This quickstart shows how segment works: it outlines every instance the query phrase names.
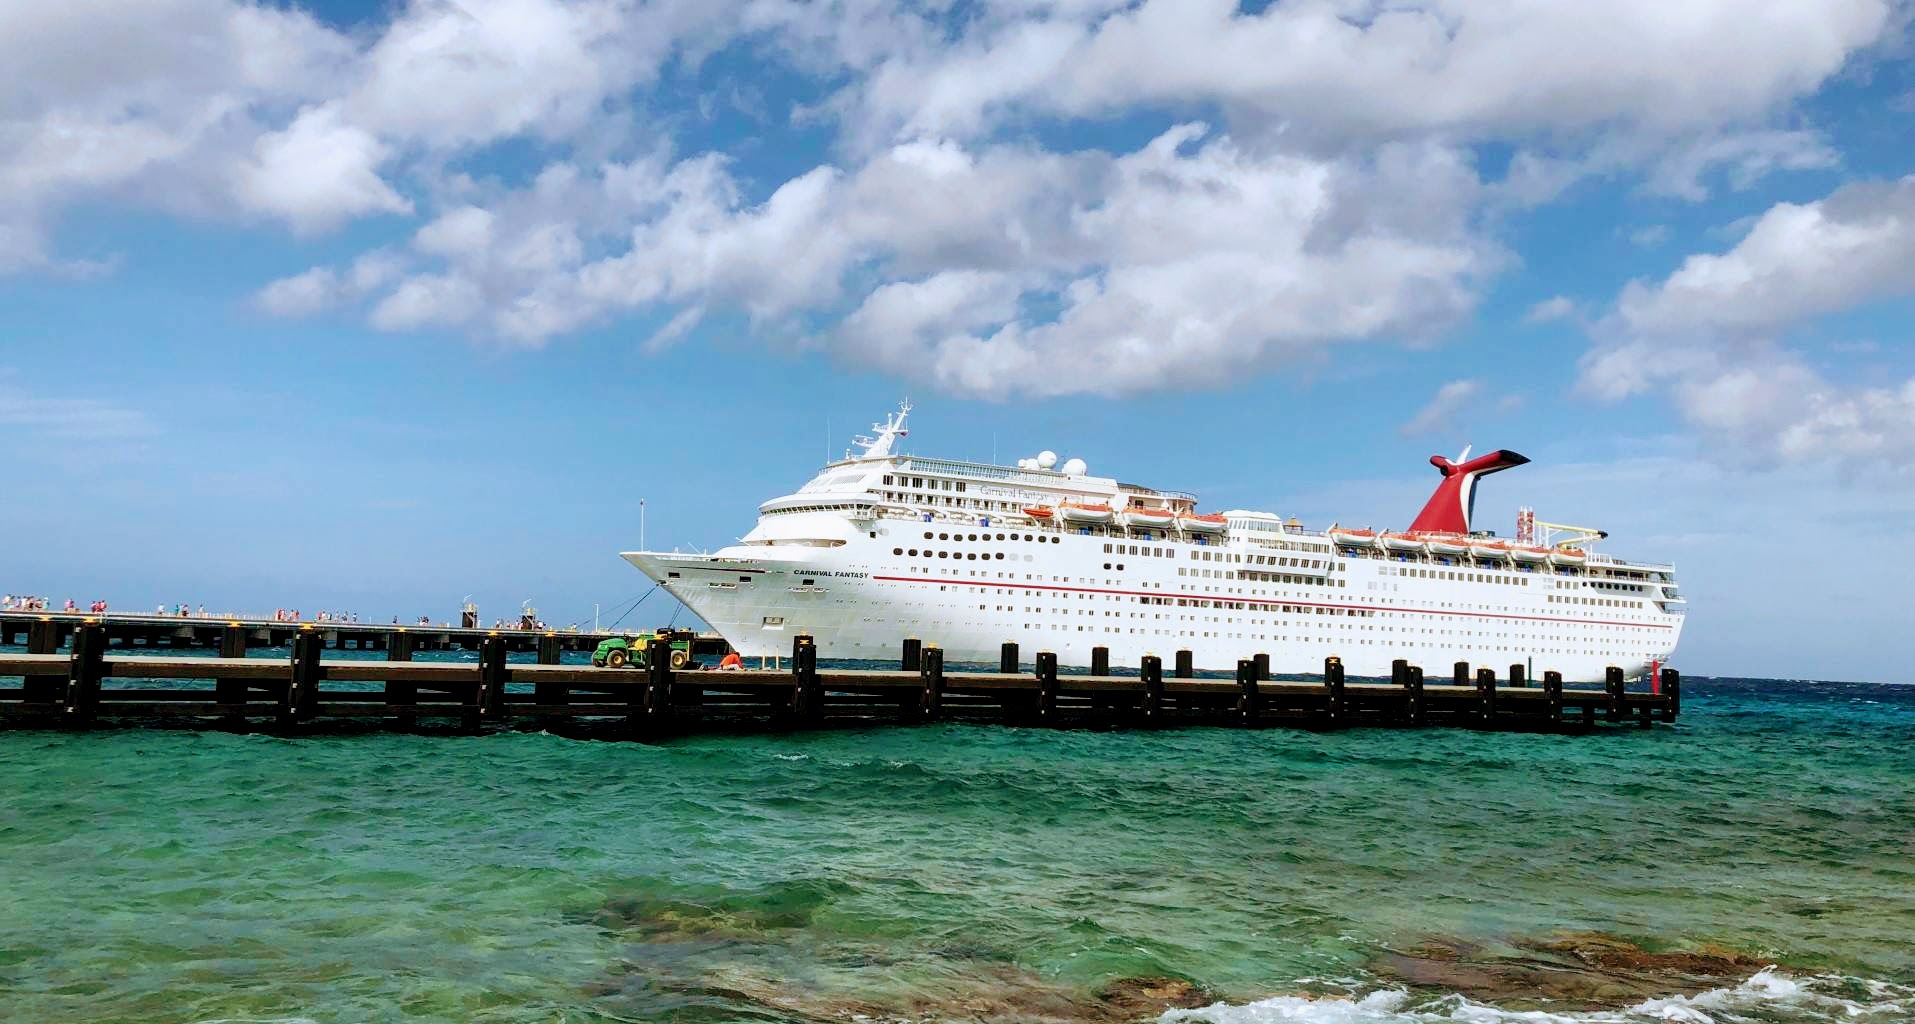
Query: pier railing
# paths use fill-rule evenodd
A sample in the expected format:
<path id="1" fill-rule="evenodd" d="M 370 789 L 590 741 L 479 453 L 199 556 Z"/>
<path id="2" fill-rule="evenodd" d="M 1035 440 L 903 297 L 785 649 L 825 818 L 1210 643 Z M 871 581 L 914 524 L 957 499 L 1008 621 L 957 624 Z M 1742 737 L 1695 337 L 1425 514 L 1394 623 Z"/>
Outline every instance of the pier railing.
<path id="1" fill-rule="evenodd" d="M 21 677 L 20 686 L 0 687 L 0 717 L 22 724 L 82 726 L 109 719 L 202 719 L 227 727 L 296 727 L 321 719 L 372 719 L 404 727 L 426 718 L 454 718 L 467 730 L 553 719 L 612 719 L 641 734 L 654 734 L 724 718 L 746 718 L 787 726 L 817 726 L 831 719 L 925 721 L 953 718 L 1020 724 L 1152 727 L 1166 724 L 1347 726 L 1376 725 L 1576 730 L 1607 723 L 1673 722 L 1680 711 L 1680 676 L 1665 669 L 1654 694 L 1628 691 L 1621 668 L 1611 668 L 1601 689 L 1566 685 L 1554 671 L 1533 687 L 1516 665 L 1501 679 L 1494 669 L 1456 662 L 1449 683 L 1426 683 L 1422 668 L 1398 661 L 1389 681 L 1349 681 L 1338 658 L 1327 658 L 1316 678 L 1272 678 L 1266 655 L 1241 659 L 1233 678 L 1197 677 L 1188 651 L 1177 651 L 1168 673 L 1160 657 L 1143 656 L 1136 675 L 1111 675 L 1105 650 L 1094 650 L 1092 674 L 1061 674 L 1054 652 L 1038 652 L 1027 670 L 1014 643 L 1003 645 L 998 671 L 946 671 L 941 649 L 907 639 L 896 669 L 821 669 L 811 637 L 795 637 L 789 669 L 673 671 L 668 658 L 652 658 L 644 669 L 508 663 L 504 637 L 484 637 L 476 663 L 412 662 L 410 647 L 401 639 L 383 661 L 327 659 L 319 632 L 308 628 L 293 639 L 289 658 L 132 656 L 108 652 L 103 627 L 91 622 L 74 630 L 67 653 L 0 654 L 0 678 Z"/>

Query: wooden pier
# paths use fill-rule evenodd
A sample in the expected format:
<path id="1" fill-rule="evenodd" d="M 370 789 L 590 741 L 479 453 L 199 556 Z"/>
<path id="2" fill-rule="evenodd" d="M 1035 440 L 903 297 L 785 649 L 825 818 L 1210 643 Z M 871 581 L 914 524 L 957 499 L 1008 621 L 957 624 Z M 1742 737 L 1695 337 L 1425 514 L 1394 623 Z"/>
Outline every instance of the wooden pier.
<path id="1" fill-rule="evenodd" d="M 87 622 L 101 625 L 110 648 L 231 648 L 235 629 L 244 637 L 243 648 L 288 646 L 303 631 L 317 634 L 323 647 L 335 650 L 391 651 L 398 635 L 404 635 L 411 651 L 477 650 L 486 637 L 500 637 L 510 653 L 542 651 L 548 637 L 556 637 L 561 652 L 592 652 L 605 638 L 650 633 L 650 629 L 624 632 L 604 631 L 517 629 L 364 623 L 279 621 L 270 619 L 231 619 L 221 617 L 117 614 L 104 617 L 68 612 L 0 612 L 0 647 L 25 643 L 34 651 L 55 651 L 66 645 L 75 629 Z M 694 657 L 717 659 L 731 649 L 717 634 L 700 634 L 693 643 Z"/>
<path id="2" fill-rule="evenodd" d="M 1145 655 L 1135 676 L 1110 674 L 1107 653 L 1087 675 L 1060 673 L 1054 653 L 1038 652 L 1031 670 L 1022 669 L 1017 644 L 1004 644 L 997 672 L 946 672 L 941 650 L 906 639 L 897 669 L 820 669 L 811 637 L 795 636 L 789 670 L 674 671 L 662 657 L 643 670 L 559 665 L 558 637 L 539 636 L 539 664 L 508 663 L 505 634 L 482 636 L 476 663 L 413 662 L 406 632 L 389 636 L 388 660 L 326 659 L 321 629 L 299 629 L 287 658 L 143 656 L 110 652 L 104 623 L 81 623 L 72 633 L 70 651 L 59 653 L 0 654 L 0 678 L 21 677 L 21 686 L 0 688 L 0 718 L 27 727 L 84 726 L 108 720 L 201 719 L 221 727 L 293 730 L 324 719 L 354 719 L 408 728 L 425 719 L 454 719 L 467 731 L 584 719 L 610 719 L 624 734 L 651 738 L 732 719 L 811 728 L 836 720 L 924 722 L 945 719 L 981 720 L 1033 726 L 1156 727 L 1168 725 L 1423 726 L 1579 731 L 1610 723 L 1647 727 L 1675 720 L 1680 710 L 1680 676 L 1664 669 L 1656 693 L 1631 692 L 1617 667 L 1600 688 L 1566 686 L 1554 671 L 1533 687 L 1515 665 L 1501 679 L 1492 668 L 1456 663 L 1447 683 L 1426 685 L 1422 667 L 1397 662 L 1390 682 L 1346 681 L 1340 660 L 1329 657 L 1315 679 L 1272 679 L 1267 656 L 1240 660 L 1234 678 L 1199 678 L 1190 669 L 1189 652 L 1177 652 L 1168 675 L 1161 659 Z M 158 681 L 164 685 L 106 686 L 108 680 Z"/>

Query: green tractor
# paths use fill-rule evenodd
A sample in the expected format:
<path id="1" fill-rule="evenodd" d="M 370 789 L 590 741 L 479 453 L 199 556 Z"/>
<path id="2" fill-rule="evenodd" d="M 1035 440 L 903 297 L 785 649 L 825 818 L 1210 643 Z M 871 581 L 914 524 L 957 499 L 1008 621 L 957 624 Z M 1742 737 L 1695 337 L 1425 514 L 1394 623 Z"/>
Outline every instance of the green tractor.
<path id="1" fill-rule="evenodd" d="M 669 664 L 673 670 L 691 670 L 699 667 L 694 659 L 692 647 L 696 634 L 689 630 L 670 630 L 662 629 L 653 634 L 643 634 L 631 637 L 614 637 L 603 640 L 594 651 L 591 662 L 596 667 L 644 669 L 648 667 L 650 652 L 654 649 L 669 649 Z"/>

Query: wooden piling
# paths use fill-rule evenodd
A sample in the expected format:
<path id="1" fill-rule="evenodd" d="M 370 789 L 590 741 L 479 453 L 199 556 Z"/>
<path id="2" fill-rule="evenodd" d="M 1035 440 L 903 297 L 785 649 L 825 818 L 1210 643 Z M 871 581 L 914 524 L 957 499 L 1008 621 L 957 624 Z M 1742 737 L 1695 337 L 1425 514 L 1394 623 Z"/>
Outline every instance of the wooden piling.
<path id="1" fill-rule="evenodd" d="M 236 727 L 244 725 L 244 706 L 247 702 L 248 684 L 244 678 L 220 677 L 215 680 L 215 703 L 234 709 L 224 718 L 227 725 Z M 229 659 L 245 659 L 248 643 L 247 630 L 237 622 L 229 623 L 220 634 L 219 657 Z"/>
<path id="2" fill-rule="evenodd" d="M 1469 687 L 1471 683 L 1471 664 L 1464 661 L 1457 661 L 1453 667 L 1453 685 L 1460 687 Z"/>
<path id="3" fill-rule="evenodd" d="M 480 677 L 472 710 L 467 713 L 468 720 L 466 724 L 468 731 L 475 731 L 488 723 L 502 719 L 505 702 L 505 685 L 507 677 L 507 653 L 504 640 L 495 634 L 483 638 L 480 644 Z"/>
<path id="4" fill-rule="evenodd" d="M 823 694 L 816 668 L 816 645 L 810 634 L 799 634 L 793 638 L 792 670 L 793 688 L 788 710 L 796 721 L 802 724 L 813 723 L 823 717 Z"/>
<path id="5" fill-rule="evenodd" d="M 1000 654 L 999 672 L 1005 674 L 1018 674 L 1020 666 L 1019 644 L 1007 641 L 1001 645 Z"/>
<path id="6" fill-rule="evenodd" d="M 675 676 L 669 653 L 670 649 L 670 634 L 662 631 L 653 638 L 647 661 L 642 710 L 645 729 L 654 734 L 663 732 L 670 722 L 675 706 L 674 684 Z M 815 647 L 807 644 L 805 649 L 815 653 Z"/>
<path id="7" fill-rule="evenodd" d="M 68 682 L 59 675 L 30 675 L 24 677 L 23 684 L 26 702 L 38 704 L 52 704 L 60 700 Z M 60 624 L 47 616 L 31 621 L 28 631 L 28 654 L 50 655 L 58 653 L 60 645 Z"/>
<path id="8" fill-rule="evenodd" d="M 1253 727 L 1257 724 L 1260 711 L 1260 702 L 1258 690 L 1259 676 L 1257 662 L 1252 659 L 1240 659 L 1237 665 L 1236 678 L 1239 694 L 1235 710 L 1236 721 L 1240 726 Z"/>
<path id="9" fill-rule="evenodd" d="M 1179 649 L 1174 656 L 1174 674 L 1176 678 L 1185 679 L 1194 678 L 1194 656 L 1192 651 L 1188 649 Z"/>
<path id="10" fill-rule="evenodd" d="M 1152 726 L 1159 724 L 1163 711 L 1163 701 L 1164 691 L 1161 659 L 1157 655 L 1146 654 L 1141 659 L 1140 674 L 1144 688 L 1143 696 L 1138 706 L 1138 714 L 1143 725 Z"/>
<path id="11" fill-rule="evenodd" d="M 1511 665 L 1509 669 L 1509 686 L 1513 688 L 1528 688 L 1527 669 L 1524 664 L 1517 663 Z"/>
<path id="12" fill-rule="evenodd" d="M 1091 651 L 1091 658 L 1090 675 L 1097 677 L 1108 677 L 1110 673 L 1109 648 L 1103 646 L 1094 646 Z"/>
<path id="13" fill-rule="evenodd" d="M 1041 651 L 1036 654 L 1035 671 L 1038 687 L 1035 709 L 1035 718 L 1039 724 L 1053 726 L 1057 725 L 1057 702 L 1059 690 L 1057 654 L 1049 651 Z"/>
<path id="14" fill-rule="evenodd" d="M 922 691 L 920 709 L 923 720 L 934 721 L 941 716 L 945 683 L 942 650 L 934 645 L 926 645 L 922 651 L 920 674 Z"/>
<path id="15" fill-rule="evenodd" d="M 570 686 L 541 679 L 534 683 L 534 703 L 540 706 L 560 706 L 570 703 Z M 537 663 L 543 665 L 557 665 L 562 663 L 562 650 L 556 633 L 546 632 L 539 638 L 537 650 Z"/>
<path id="16" fill-rule="evenodd" d="M 1665 700 L 1663 721 L 1673 723 L 1681 712 L 1681 677 L 1679 671 L 1669 668 L 1663 668 L 1660 673 L 1661 689 Z"/>
<path id="17" fill-rule="evenodd" d="M 1346 706 L 1345 701 L 1345 670 L 1339 656 L 1329 656 L 1324 659 L 1323 682 L 1326 690 L 1325 717 L 1330 723 L 1335 724 L 1344 716 Z"/>
<path id="18" fill-rule="evenodd" d="M 417 727 L 417 716 L 416 711 L 418 687 L 415 682 L 388 680 L 383 687 L 388 709 L 399 707 L 406 709 L 394 713 L 396 723 L 400 728 L 410 730 Z M 416 638 L 409 631 L 401 630 L 391 636 L 386 660 L 393 662 L 411 662 Z"/>
<path id="19" fill-rule="evenodd" d="M 908 637 L 903 640 L 902 647 L 900 665 L 901 670 L 905 672 L 918 672 L 921 668 L 922 647 L 919 639 L 915 637 Z"/>
<path id="20" fill-rule="evenodd" d="M 1563 722 L 1563 678 L 1559 671 L 1549 670 L 1544 672 L 1543 685 L 1549 718 L 1554 722 L 1559 723 Z"/>
<path id="21" fill-rule="evenodd" d="M 97 623 L 90 622 L 82 625 L 73 632 L 68 675 L 64 692 L 65 710 L 69 723 L 78 726 L 90 724 L 95 718 L 103 674 L 103 657 L 106 645 L 104 629 Z"/>
<path id="22" fill-rule="evenodd" d="M 1271 680 L 1270 657 L 1269 653 L 1257 653 L 1252 660 L 1255 670 L 1254 681 L 1267 681 Z"/>
<path id="23" fill-rule="evenodd" d="M 1497 712 L 1496 703 L 1497 679 L 1494 670 L 1488 667 L 1482 667 L 1477 670 L 1476 683 L 1478 702 L 1478 715 L 1483 722 L 1487 723 L 1493 720 Z"/>
<path id="24" fill-rule="evenodd" d="M 1625 679 L 1622 668 L 1615 666 L 1608 666 L 1605 670 L 1604 690 L 1608 697 L 1607 710 L 1608 717 L 1613 721 L 1625 715 Z"/>
<path id="25" fill-rule="evenodd" d="M 1405 719 L 1412 724 L 1420 725 L 1426 722 L 1425 689 L 1424 673 L 1420 666 L 1406 665 L 1404 672 L 1404 687 L 1406 691 Z"/>
<path id="26" fill-rule="evenodd" d="M 321 659 L 324 637 L 305 626 L 293 639 L 291 655 L 291 671 L 277 710 L 277 724 L 283 728 L 290 728 L 310 717 L 310 712 L 316 701 L 318 685 L 322 675 Z"/>

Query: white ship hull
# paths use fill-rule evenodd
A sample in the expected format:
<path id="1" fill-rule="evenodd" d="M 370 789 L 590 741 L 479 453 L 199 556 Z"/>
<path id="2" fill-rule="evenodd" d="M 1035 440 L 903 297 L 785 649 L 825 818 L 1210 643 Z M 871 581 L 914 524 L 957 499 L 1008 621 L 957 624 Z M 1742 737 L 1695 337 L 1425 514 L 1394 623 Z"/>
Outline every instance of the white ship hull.
<path id="1" fill-rule="evenodd" d="M 1382 558 L 1323 559 L 1345 567 L 1325 578 L 1200 559 L 1244 555 L 1229 545 L 1124 541 L 1126 554 L 1105 554 L 1115 538 L 1036 530 L 990 530 L 991 541 L 925 541 L 926 523 L 878 521 L 876 532 L 847 530 L 842 520 L 817 524 L 847 535 L 842 547 L 780 551 L 731 547 L 712 556 L 626 552 L 623 558 L 657 580 L 747 657 L 789 656 L 793 635 L 806 632 L 815 638 L 821 658 L 895 659 L 904 636 L 942 647 L 948 662 L 996 662 L 1002 642 L 1016 641 L 1027 660 L 1038 650 L 1054 651 L 1063 665 L 1088 666 L 1094 646 L 1108 647 L 1113 665 L 1135 666 L 1146 653 L 1169 659 L 1189 648 L 1198 669 L 1233 670 L 1238 659 L 1268 653 L 1274 673 L 1315 673 L 1329 654 L 1341 657 L 1348 673 L 1385 677 L 1399 657 L 1447 679 L 1452 663 L 1561 671 L 1566 679 L 1600 681 L 1608 665 L 1634 675 L 1674 653 L 1683 616 L 1603 603 L 1619 600 L 1586 580 L 1499 565 L 1440 565 Z M 894 548 L 947 554 L 1006 554 L 987 562 L 898 556 Z M 1173 553 L 1163 556 L 1128 555 L 1130 546 Z M 1057 542 L 1014 541 L 1013 536 L 1057 536 Z M 1231 578 L 1222 574 L 1273 576 L 1272 580 Z"/>
<path id="2" fill-rule="evenodd" d="M 1341 546 L 1267 513 L 1231 511 L 1220 535 L 1035 521 L 1023 509 L 1069 502 L 1192 513 L 1195 498 L 1086 475 L 1080 461 L 1058 473 L 1038 459 L 1004 467 L 893 455 L 890 441 L 902 435 L 902 414 L 883 425 L 863 456 L 832 464 L 796 493 L 763 503 L 756 527 L 737 544 L 710 555 L 629 551 L 622 556 L 688 606 L 746 657 L 787 657 L 795 635 L 810 634 L 826 659 L 895 659 L 906 636 L 943 649 L 947 662 L 996 662 L 1003 642 L 1018 642 L 1026 662 L 1049 650 L 1066 666 L 1086 666 L 1101 645 L 1121 667 L 1188 649 L 1199 669 L 1229 671 L 1242 659 L 1267 653 L 1276 673 L 1315 673 L 1333 655 L 1355 676 L 1388 676 L 1392 661 L 1403 658 L 1441 681 L 1458 661 L 1504 673 L 1520 664 L 1535 678 L 1552 669 L 1572 681 L 1600 680 L 1611 665 L 1635 676 L 1674 653 L 1684 618 L 1671 566 L 1627 562 L 1591 553 L 1585 565 L 1520 564 L 1507 559 Z M 1453 546 L 1468 549 L 1467 500 Z"/>

